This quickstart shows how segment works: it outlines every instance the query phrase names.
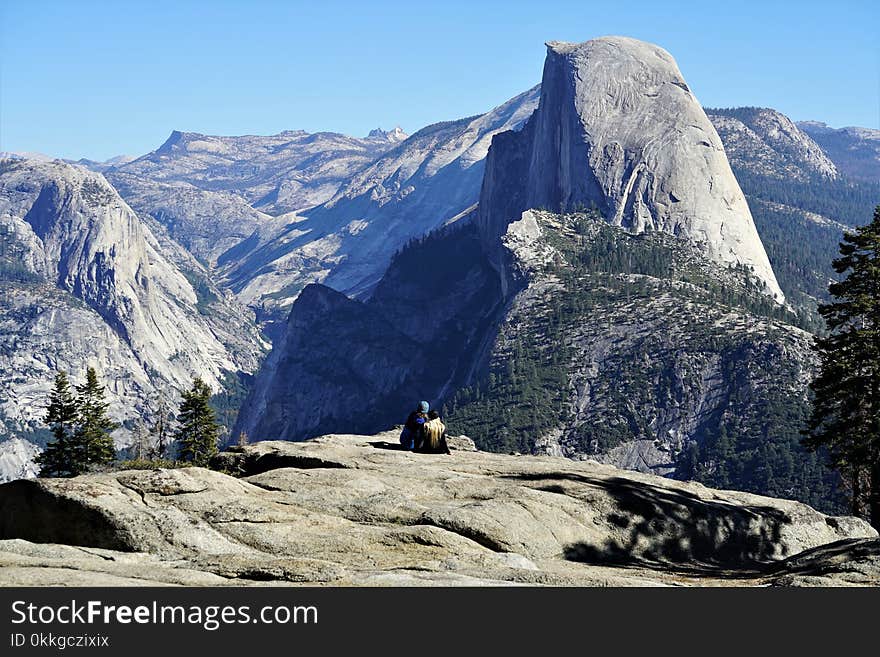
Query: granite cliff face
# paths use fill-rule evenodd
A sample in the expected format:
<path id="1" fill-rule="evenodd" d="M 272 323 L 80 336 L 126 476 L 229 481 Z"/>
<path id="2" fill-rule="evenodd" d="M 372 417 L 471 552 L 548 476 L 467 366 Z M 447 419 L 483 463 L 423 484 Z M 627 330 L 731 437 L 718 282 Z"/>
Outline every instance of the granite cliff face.
<path id="1" fill-rule="evenodd" d="M 206 190 L 185 182 L 157 180 L 146 177 L 140 172 L 132 173 L 121 170 L 115 170 L 107 174 L 114 187 L 132 208 L 143 218 L 153 221 L 179 244 L 210 267 L 216 267 L 226 261 L 225 255 L 257 232 L 278 225 L 277 219 L 252 207 L 244 198 L 232 192 L 223 190 Z"/>
<path id="2" fill-rule="evenodd" d="M 876 585 L 880 580 L 880 548 L 875 531 L 860 519 L 827 516 L 796 502 L 710 488 L 619 470 L 610 466 L 550 457 L 509 456 L 477 452 L 466 438 L 454 437 L 452 456 L 414 454 L 393 449 L 396 431 L 373 436 L 334 435 L 303 443 L 266 442 L 219 455 L 214 464 L 239 477 L 199 468 L 128 471 L 8 483 L 0 486 L 0 586 L 69 585 L 117 586 L 159 584 L 218 585 L 613 585 Z"/>
<path id="3" fill-rule="evenodd" d="M 116 420 L 150 417 L 157 398 L 171 399 L 198 374 L 217 389 L 226 373 L 255 370 L 264 348 L 253 322 L 231 296 L 218 290 L 191 256 L 179 253 L 176 265 L 160 253 L 160 242 L 100 174 L 59 162 L 43 163 L 24 160 L 3 162 L 0 172 L 0 276 L 3 282 L 0 298 L 0 369 L 11 374 L 0 382 L 2 433 L 31 438 L 44 412 L 44 404 L 55 370 L 64 369 L 77 381 L 88 365 L 94 366 L 107 384 Z M 117 436 L 124 442 L 127 430 Z"/>
<path id="4" fill-rule="evenodd" d="M 522 211 L 533 208 L 563 211 L 594 207 L 611 223 L 635 233 L 661 231 L 681 236 L 701 245 L 707 256 L 722 264 L 747 266 L 766 287 L 767 293 L 781 301 L 783 297 L 751 217 L 748 206 L 730 167 L 720 138 L 681 75 L 672 57 L 657 46 L 624 37 L 606 37 L 579 44 L 549 42 L 542 83 L 540 106 L 521 132 L 498 135 L 488 155 L 480 202 L 480 225 L 489 243 L 497 241 Z M 496 251 L 494 258 L 498 264 L 503 253 Z"/>

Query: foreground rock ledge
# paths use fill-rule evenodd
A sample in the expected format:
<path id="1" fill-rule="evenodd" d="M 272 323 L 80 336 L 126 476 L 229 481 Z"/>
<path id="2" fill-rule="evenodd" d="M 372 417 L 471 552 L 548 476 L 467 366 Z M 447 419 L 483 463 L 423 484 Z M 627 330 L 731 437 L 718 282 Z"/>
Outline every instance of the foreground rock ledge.
<path id="1" fill-rule="evenodd" d="M 501 455 L 475 451 L 467 439 L 455 439 L 452 456 L 412 454 L 395 449 L 395 431 L 375 436 L 332 435 L 301 443 L 265 442 L 221 454 L 214 464 L 232 475 L 200 468 L 91 474 L 71 479 L 22 480 L 0 485 L 0 585 L 156 585 L 324 584 L 333 585 L 605 585 L 704 584 L 869 585 L 880 583 L 880 542 L 871 526 L 853 517 L 828 517 L 801 503 L 705 487 L 563 458 Z"/>

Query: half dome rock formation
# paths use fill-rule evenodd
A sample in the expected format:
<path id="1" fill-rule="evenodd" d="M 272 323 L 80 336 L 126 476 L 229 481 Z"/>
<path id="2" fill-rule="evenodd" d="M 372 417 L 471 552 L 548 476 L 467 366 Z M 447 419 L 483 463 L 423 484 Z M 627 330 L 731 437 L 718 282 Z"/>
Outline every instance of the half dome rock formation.
<path id="1" fill-rule="evenodd" d="M 538 108 L 522 131 L 496 135 L 489 153 L 480 201 L 481 223 L 487 239 L 495 243 L 524 210 L 532 208 L 566 211 L 595 206 L 609 222 L 635 233 L 661 231 L 685 237 L 701 245 L 707 256 L 721 264 L 747 266 L 769 294 L 781 302 L 784 298 L 753 222 L 747 202 L 731 170 L 721 139 L 683 78 L 672 56 L 655 45 L 624 37 L 605 37 L 578 44 L 549 41 Z M 499 265 L 503 252 L 496 248 L 495 257 Z"/>

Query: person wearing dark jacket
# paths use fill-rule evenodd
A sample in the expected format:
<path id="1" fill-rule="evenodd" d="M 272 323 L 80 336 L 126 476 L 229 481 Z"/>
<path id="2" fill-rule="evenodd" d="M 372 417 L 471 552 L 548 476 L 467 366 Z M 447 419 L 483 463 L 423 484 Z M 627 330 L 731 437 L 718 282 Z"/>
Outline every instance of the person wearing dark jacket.
<path id="1" fill-rule="evenodd" d="M 421 401 L 419 405 L 415 410 L 411 412 L 406 421 L 400 436 L 399 440 L 404 449 L 411 451 L 420 447 L 424 436 L 424 428 L 425 424 L 428 420 L 429 405 L 427 401 Z"/>

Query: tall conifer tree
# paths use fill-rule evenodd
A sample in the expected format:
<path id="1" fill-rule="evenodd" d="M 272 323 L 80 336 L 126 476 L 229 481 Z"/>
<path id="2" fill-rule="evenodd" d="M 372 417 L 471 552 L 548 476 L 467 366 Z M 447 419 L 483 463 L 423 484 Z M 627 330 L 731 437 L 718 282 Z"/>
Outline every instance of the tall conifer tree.
<path id="1" fill-rule="evenodd" d="M 79 426 L 75 434 L 75 442 L 80 450 L 85 466 L 104 465 L 114 460 L 116 454 L 111 432 L 119 426 L 107 416 L 108 405 L 105 399 L 105 387 L 99 384 L 95 369 L 88 366 L 85 383 L 76 387 Z"/>
<path id="2" fill-rule="evenodd" d="M 805 443 L 814 449 L 825 448 L 833 465 L 850 485 L 853 514 L 867 514 L 874 527 L 880 527 L 880 207 L 878 205 L 871 223 L 845 235 L 840 247 L 840 257 L 834 261 L 834 269 L 845 277 L 839 282 L 833 283 L 829 289 L 834 301 L 819 308 L 829 331 L 828 337 L 816 338 L 815 349 L 820 357 L 821 369 L 811 386 L 815 394 L 813 410 Z"/>
<path id="3" fill-rule="evenodd" d="M 66 372 L 60 371 L 56 373 L 47 411 L 44 422 L 50 426 L 54 438 L 36 459 L 41 467 L 40 475 L 51 477 L 74 476 L 81 473 L 82 465 L 74 439 L 78 414 L 76 403 Z"/>
<path id="4" fill-rule="evenodd" d="M 179 445 L 179 456 L 182 460 L 189 461 L 198 466 L 207 466 L 210 458 L 217 453 L 217 443 L 220 431 L 213 408 L 210 406 L 211 388 L 199 378 L 195 378 L 191 390 L 184 392 L 178 415 L 179 427 L 175 435 Z"/>

